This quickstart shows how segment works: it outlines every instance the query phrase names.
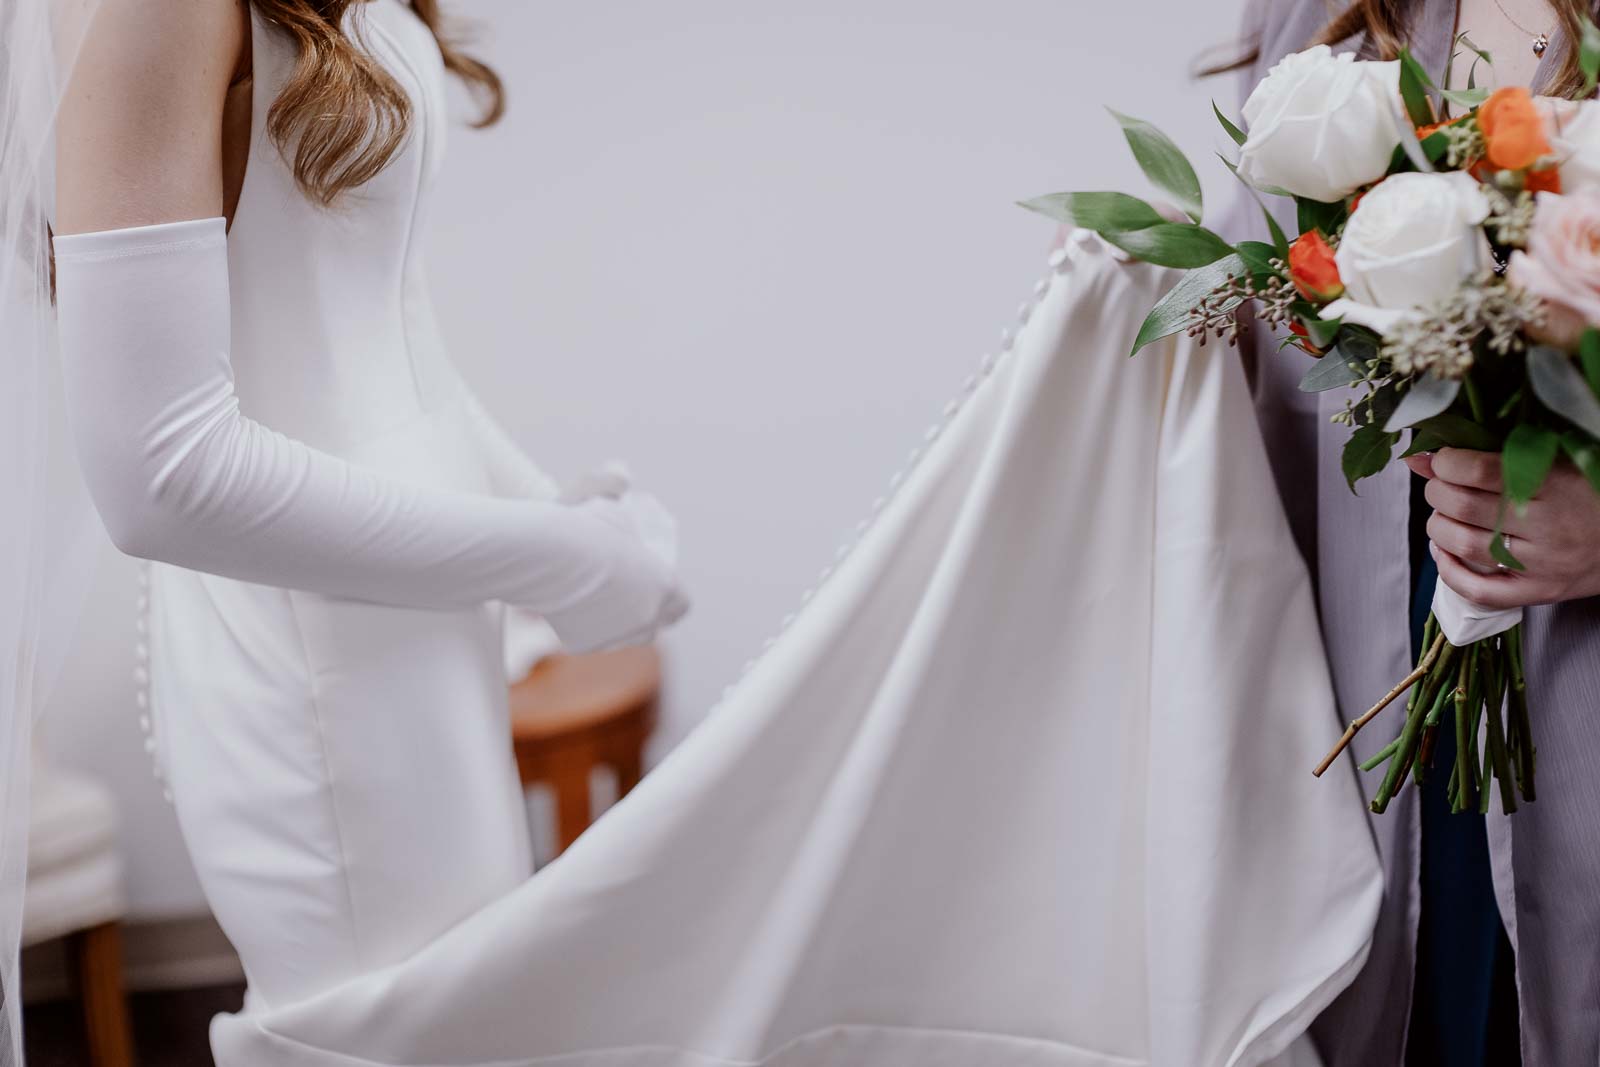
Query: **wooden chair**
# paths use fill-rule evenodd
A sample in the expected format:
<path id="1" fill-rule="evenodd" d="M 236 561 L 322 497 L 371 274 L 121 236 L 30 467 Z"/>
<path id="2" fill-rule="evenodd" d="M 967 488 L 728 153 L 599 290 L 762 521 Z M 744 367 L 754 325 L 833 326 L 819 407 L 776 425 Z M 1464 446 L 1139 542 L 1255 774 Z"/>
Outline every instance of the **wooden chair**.
<path id="1" fill-rule="evenodd" d="M 637 647 L 602 653 L 552 656 L 538 663 L 525 679 L 511 686 L 510 703 L 514 749 L 523 785 L 547 783 L 555 794 L 558 851 L 564 851 L 591 823 L 590 774 L 596 766 L 610 766 L 617 776 L 617 798 L 624 796 L 641 778 L 644 745 L 654 726 L 660 682 L 660 658 L 654 647 Z"/>

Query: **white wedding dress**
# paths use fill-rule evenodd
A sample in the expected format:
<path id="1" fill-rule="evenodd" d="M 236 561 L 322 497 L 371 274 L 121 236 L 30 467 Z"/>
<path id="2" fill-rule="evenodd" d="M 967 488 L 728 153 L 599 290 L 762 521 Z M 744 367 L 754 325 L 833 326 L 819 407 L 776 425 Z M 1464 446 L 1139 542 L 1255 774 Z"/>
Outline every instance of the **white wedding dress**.
<path id="1" fill-rule="evenodd" d="M 231 234 L 220 217 L 55 237 L 65 392 L 85 477 L 112 537 L 130 553 L 162 560 L 143 570 L 137 698 L 207 900 L 242 958 L 254 1005 L 284 1005 L 401 959 L 526 879 L 531 871 L 524 801 L 511 753 L 499 600 L 541 610 L 570 645 L 583 648 L 649 638 L 674 615 L 670 530 L 660 510 L 595 478 L 603 497 L 569 504 L 483 413 L 445 355 L 428 302 L 419 241 L 446 123 L 442 60 L 429 30 L 398 0 L 359 5 L 355 30 L 413 97 L 415 128 L 391 166 L 330 209 L 311 205 L 265 132 L 267 112 L 296 62 L 293 47 L 253 7 L 253 127 L 248 167 Z"/>
<path id="2" fill-rule="evenodd" d="M 773 645 L 689 739 L 555 863 L 532 878 L 507 732 L 496 610 L 478 603 L 386 605 L 264 584 L 159 564 L 150 576 L 148 653 L 155 740 L 206 895 L 243 959 L 252 989 L 244 1011 L 212 1024 L 219 1067 L 490 1067 L 1111 1067 L 1257 1064 L 1282 1055 L 1363 962 L 1382 886 L 1354 778 L 1308 773 L 1337 730 L 1308 581 L 1278 506 L 1236 358 L 1174 338 L 1126 358 L 1132 331 L 1174 275 L 1117 261 L 1092 237 L 1058 253 L 1016 340 L 972 381 Z M 398 0 L 355 6 L 360 35 L 414 97 L 416 127 L 398 160 L 333 213 L 309 205 L 263 133 L 264 115 L 293 58 L 271 27 L 255 22 L 254 129 L 246 183 L 226 249 L 238 402 L 249 416 L 356 465 L 430 486 L 514 496 L 548 493 L 546 483 L 476 409 L 442 354 L 429 313 L 416 240 L 444 133 L 443 72 L 432 38 Z M 61 239 L 64 348 L 79 293 L 127 251 Z M 219 224 L 184 241 L 215 249 Z"/>

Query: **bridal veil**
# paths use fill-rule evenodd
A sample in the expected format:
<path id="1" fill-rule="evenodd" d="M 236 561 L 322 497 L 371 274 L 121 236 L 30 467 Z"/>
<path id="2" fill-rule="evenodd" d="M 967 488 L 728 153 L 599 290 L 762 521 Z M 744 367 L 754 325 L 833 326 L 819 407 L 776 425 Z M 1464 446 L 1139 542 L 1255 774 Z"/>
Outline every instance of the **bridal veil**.
<path id="1" fill-rule="evenodd" d="M 52 301 L 49 232 L 54 183 L 51 132 L 62 89 L 95 0 L 0 0 L 0 362 L 0 515 L 0 658 L 0 1067 L 22 1063 L 18 958 L 26 858 L 33 728 L 68 646 L 90 577 L 98 543 L 92 510 L 69 446 L 63 418 Z"/>

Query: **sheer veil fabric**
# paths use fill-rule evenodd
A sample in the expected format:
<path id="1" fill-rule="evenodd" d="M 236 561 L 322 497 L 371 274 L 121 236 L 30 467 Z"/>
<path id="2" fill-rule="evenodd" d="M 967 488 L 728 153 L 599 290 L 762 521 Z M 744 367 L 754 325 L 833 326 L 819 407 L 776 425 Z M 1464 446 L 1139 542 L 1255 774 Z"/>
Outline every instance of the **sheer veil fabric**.
<path id="1" fill-rule="evenodd" d="M 92 571 L 99 530 L 69 447 L 61 406 L 51 294 L 48 224 L 53 202 L 53 124 L 61 93 L 95 0 L 0 0 L 0 356 L 5 386 L 0 391 L 0 489 L 5 501 L 0 527 L 0 667 L 0 1067 L 22 1063 L 18 961 L 26 856 L 32 731 L 68 645 Z"/>
<path id="2" fill-rule="evenodd" d="M 856 545 L 743 680 L 680 748 L 551 867 L 400 963 L 299 1002 L 215 1020 L 211 1039 L 220 1067 L 398 1065 L 617 1067 L 806 1067 L 865 1062 L 881 1067 L 1107 1067 L 1259 1064 L 1281 1056 L 1364 962 L 1381 893 L 1378 863 L 1353 773 L 1309 776 L 1337 723 L 1307 577 L 1282 516 L 1236 355 L 1174 337 L 1127 359 L 1133 329 L 1174 275 L 1118 261 L 1090 237 L 1057 254 L 1024 330 L 993 373 L 977 378 Z"/>

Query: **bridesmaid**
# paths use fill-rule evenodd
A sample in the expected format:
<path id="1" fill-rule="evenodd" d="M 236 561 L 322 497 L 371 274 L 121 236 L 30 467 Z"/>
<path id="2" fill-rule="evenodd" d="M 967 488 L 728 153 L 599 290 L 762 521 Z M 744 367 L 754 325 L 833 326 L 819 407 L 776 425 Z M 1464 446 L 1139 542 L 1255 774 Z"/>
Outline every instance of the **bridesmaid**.
<path id="1" fill-rule="evenodd" d="M 1451 815 L 1444 797 L 1445 775 L 1434 775 L 1423 790 L 1407 789 L 1372 824 L 1385 864 L 1387 891 L 1371 955 L 1355 982 L 1312 1029 L 1328 1067 L 1504 1067 L 1556 1067 L 1600 1061 L 1600 776 L 1594 773 L 1600 744 L 1600 503 L 1570 466 L 1554 475 L 1516 532 L 1527 575 L 1483 575 L 1473 568 L 1490 532 L 1475 528 L 1473 506 L 1499 490 L 1497 457 L 1451 449 L 1392 468 L 1351 495 L 1338 472 L 1342 429 L 1329 423 L 1332 399 L 1298 392 L 1299 361 L 1282 356 L 1259 330 L 1251 357 L 1259 417 L 1291 524 L 1319 585 L 1319 606 L 1341 711 L 1348 720 L 1409 671 L 1437 575 L 1462 594 L 1496 607 L 1526 605 L 1527 666 L 1539 753 L 1539 799 L 1512 816 Z M 1587 0 L 1353 0 L 1340 10 L 1321 0 L 1251 0 L 1246 25 L 1247 56 L 1237 62 L 1245 93 L 1283 56 L 1318 42 L 1384 59 L 1407 46 L 1438 79 L 1452 65 L 1455 85 L 1464 85 L 1470 53 L 1452 58 L 1452 41 L 1462 31 L 1494 57 L 1494 72 L 1478 82 L 1530 85 L 1539 94 L 1573 96 L 1582 90 L 1573 40 Z M 1242 197 L 1233 220 L 1235 237 L 1260 227 L 1258 209 Z M 1368 758 L 1388 740 L 1383 730 L 1358 734 L 1356 760 Z M 1362 776 L 1369 795 L 1378 780 Z"/>

